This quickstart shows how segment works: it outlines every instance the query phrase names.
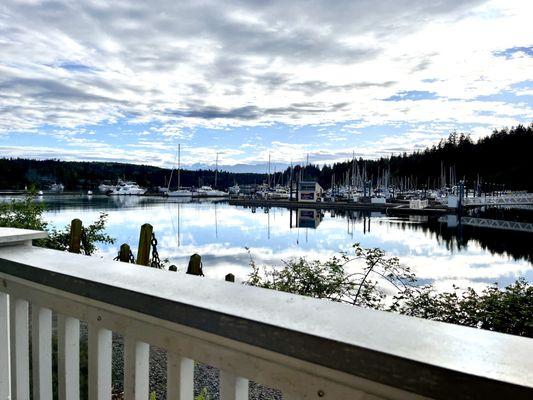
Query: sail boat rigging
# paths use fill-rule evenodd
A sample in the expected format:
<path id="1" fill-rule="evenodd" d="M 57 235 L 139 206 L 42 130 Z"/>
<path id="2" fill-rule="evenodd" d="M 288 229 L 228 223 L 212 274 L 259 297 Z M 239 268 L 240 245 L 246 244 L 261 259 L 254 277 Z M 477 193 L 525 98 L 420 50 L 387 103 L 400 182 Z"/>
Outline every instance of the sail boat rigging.
<path id="1" fill-rule="evenodd" d="M 171 197 L 192 197 L 192 192 L 189 190 L 185 189 L 181 189 L 181 159 L 180 161 L 181 153 L 181 146 L 182 145 L 178 144 L 178 167 L 177 171 L 178 181 L 178 186 L 177 190 L 173 191 L 168 190 L 168 196 Z M 169 189 L 172 177 L 172 172 L 169 181 Z"/>

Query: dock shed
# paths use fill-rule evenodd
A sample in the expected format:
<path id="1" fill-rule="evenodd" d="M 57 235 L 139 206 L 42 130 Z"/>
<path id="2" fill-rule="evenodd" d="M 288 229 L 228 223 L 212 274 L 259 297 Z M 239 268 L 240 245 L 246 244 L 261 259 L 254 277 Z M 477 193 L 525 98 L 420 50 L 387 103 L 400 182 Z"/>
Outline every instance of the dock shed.
<path id="1" fill-rule="evenodd" d="M 317 182 L 311 181 L 300 181 L 299 184 L 298 201 L 307 202 L 314 202 L 318 201 L 322 198 L 323 190 L 321 186 Z"/>

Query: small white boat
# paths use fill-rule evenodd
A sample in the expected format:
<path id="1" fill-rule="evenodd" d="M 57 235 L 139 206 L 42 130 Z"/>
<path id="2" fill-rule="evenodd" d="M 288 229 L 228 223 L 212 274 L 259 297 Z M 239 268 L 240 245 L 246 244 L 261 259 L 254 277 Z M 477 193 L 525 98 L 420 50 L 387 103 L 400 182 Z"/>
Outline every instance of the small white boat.
<path id="1" fill-rule="evenodd" d="M 288 189 L 279 185 L 277 185 L 273 190 L 266 192 L 266 198 L 275 200 L 278 199 L 289 199 L 290 194 Z"/>
<path id="2" fill-rule="evenodd" d="M 94 193 L 90 190 L 88 190 L 87 193 L 88 196 L 92 196 L 93 194 Z"/>
<path id="3" fill-rule="evenodd" d="M 55 192 L 62 192 L 64 189 L 64 185 L 60 183 L 55 183 L 50 186 L 50 191 Z"/>
<path id="4" fill-rule="evenodd" d="M 231 195 L 238 195 L 240 192 L 240 188 L 238 184 L 235 184 L 235 185 L 228 188 L 228 193 Z"/>
<path id="5" fill-rule="evenodd" d="M 44 195 L 43 194 L 43 191 L 41 190 L 40 190 L 36 193 L 40 196 Z"/>

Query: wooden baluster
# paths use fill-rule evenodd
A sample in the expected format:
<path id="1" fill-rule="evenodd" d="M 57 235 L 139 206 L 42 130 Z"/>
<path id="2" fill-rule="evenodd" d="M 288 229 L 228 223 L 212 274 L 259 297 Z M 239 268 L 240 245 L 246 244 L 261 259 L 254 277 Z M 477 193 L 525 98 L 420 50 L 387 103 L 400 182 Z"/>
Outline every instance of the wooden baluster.
<path id="1" fill-rule="evenodd" d="M 192 400 L 194 396 L 194 361 L 190 359 L 181 357 L 175 353 L 169 352 L 167 354 L 167 400 Z"/>
<path id="2" fill-rule="evenodd" d="M 149 344 L 130 338 L 125 336 L 124 359 L 124 394 L 126 399 L 137 400 L 146 400 L 149 396 Z"/>
<path id="3" fill-rule="evenodd" d="M 28 322 L 28 313 L 29 303 L 25 300 L 15 298 L 11 295 L 10 300 L 10 336 L 11 358 L 11 395 L 13 399 L 22 400 L 29 400 L 30 396 L 29 371 L 29 345 Z"/>
<path id="4" fill-rule="evenodd" d="M 32 361 L 33 367 L 32 371 L 33 385 L 33 400 L 47 400 L 52 399 L 53 395 L 52 386 L 52 311 L 47 308 L 32 305 Z"/>
<path id="5" fill-rule="evenodd" d="M 88 323 L 88 382 L 89 400 L 108 400 L 111 398 L 112 386 L 111 378 L 112 356 L 112 333 L 111 331 L 91 323 Z"/>
<path id="6" fill-rule="evenodd" d="M 220 373 L 220 400 L 248 400 L 248 394 L 249 380 L 245 378 L 239 377 L 229 372 L 221 370 Z"/>
<path id="7" fill-rule="evenodd" d="M 10 362 L 9 339 L 9 297 L 6 293 L 0 292 L 0 399 L 6 399 L 10 398 Z"/>
<path id="8" fill-rule="evenodd" d="M 58 392 L 59 400 L 79 400 L 80 395 L 79 390 L 79 368 L 80 364 L 79 351 L 80 324 L 78 319 L 62 315 L 58 315 Z"/>

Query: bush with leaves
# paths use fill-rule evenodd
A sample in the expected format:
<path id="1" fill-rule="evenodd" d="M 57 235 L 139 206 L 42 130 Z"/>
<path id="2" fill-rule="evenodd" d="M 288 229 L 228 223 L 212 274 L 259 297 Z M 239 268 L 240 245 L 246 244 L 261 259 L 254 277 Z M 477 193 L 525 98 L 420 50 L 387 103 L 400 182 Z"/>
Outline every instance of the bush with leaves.
<path id="1" fill-rule="evenodd" d="M 383 309 L 386 305 L 387 292 L 406 295 L 411 291 L 416 280 L 409 267 L 402 265 L 397 257 L 386 257 L 385 252 L 378 248 L 366 249 L 355 243 L 352 252 L 343 252 L 325 261 L 315 260 L 309 260 L 303 257 L 286 260 L 280 268 L 268 267 L 259 267 L 250 255 L 250 265 L 252 270 L 246 283 L 251 285 L 319 298 L 377 309 Z"/>
<path id="2" fill-rule="evenodd" d="M 523 336 L 533 337 L 533 286 L 522 278 L 502 289 L 495 284 L 486 288 L 479 293 L 470 287 L 463 291 L 455 285 L 452 292 L 439 293 L 431 287 L 425 287 L 421 290 L 414 291 L 406 297 L 396 299 L 390 310 L 413 316 L 484 329 Z"/>
<path id="3" fill-rule="evenodd" d="M 35 195 L 29 195 L 21 199 L 12 201 L 5 203 L 0 203 L 0 227 L 6 227 L 37 230 L 45 230 L 48 224 L 42 220 L 42 216 L 43 208 L 41 204 L 35 202 Z"/>
<path id="4" fill-rule="evenodd" d="M 304 257 L 289 259 L 278 267 L 259 267 L 250 255 L 251 273 L 245 283 L 251 285 L 371 308 L 396 312 L 407 315 L 529 337 L 533 337 L 533 286 L 521 278 L 501 290 L 496 284 L 478 292 L 471 288 L 463 290 L 455 286 L 451 292 L 438 292 L 430 285 L 419 286 L 415 276 L 407 266 L 402 265 L 396 257 L 388 258 L 382 249 L 365 249 L 355 243 L 353 254 L 341 253 L 325 261 L 309 260 Z"/>
<path id="5" fill-rule="evenodd" d="M 105 232 L 106 223 L 108 215 L 105 213 L 100 213 L 98 219 L 89 225 L 82 228 L 81 244 L 80 249 L 83 254 L 92 255 L 97 250 L 96 243 L 105 243 L 112 244 L 116 241 Z M 70 226 L 65 226 L 63 229 L 59 230 L 53 227 L 48 229 L 48 238 L 41 241 L 37 245 L 48 248 L 65 251 L 69 249 L 70 233 Z"/>
<path id="6" fill-rule="evenodd" d="M 60 229 L 51 226 L 43 220 L 42 215 L 44 209 L 42 205 L 35 202 L 35 195 L 31 194 L 20 200 L 12 200 L 11 202 L 0 204 L 0 227 L 7 227 L 47 231 L 48 235 L 47 239 L 36 240 L 35 245 L 42 247 L 65 251 L 68 250 L 70 234 L 70 225 Z M 82 254 L 91 255 L 97 250 L 96 243 L 106 243 L 111 244 L 116 241 L 105 232 L 106 224 L 108 215 L 105 213 L 101 213 L 98 219 L 86 227 L 83 227 L 81 245 Z"/>

